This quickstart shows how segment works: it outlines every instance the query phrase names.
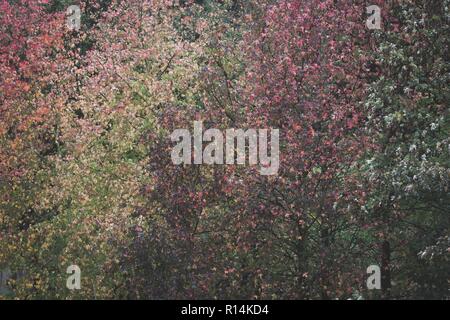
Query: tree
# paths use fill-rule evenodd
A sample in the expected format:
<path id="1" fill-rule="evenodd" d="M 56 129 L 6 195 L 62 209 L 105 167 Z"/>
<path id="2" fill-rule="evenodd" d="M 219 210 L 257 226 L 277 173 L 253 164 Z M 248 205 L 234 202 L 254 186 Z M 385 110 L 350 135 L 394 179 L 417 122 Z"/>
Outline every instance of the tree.
<path id="1" fill-rule="evenodd" d="M 381 255 L 383 259 L 384 285 L 383 298 L 445 298 L 448 285 L 445 279 L 449 277 L 445 265 L 448 260 L 448 253 L 431 263 L 426 263 L 418 258 L 418 253 L 426 247 L 431 246 L 448 234 L 448 213 L 450 208 L 447 194 L 449 186 L 448 140 L 449 134 L 448 96 L 448 25 L 445 21 L 448 16 L 448 1 L 411 1 L 407 3 L 394 3 L 386 9 L 387 15 L 384 30 L 376 33 L 372 39 L 376 45 L 372 53 L 371 64 L 375 74 L 368 90 L 368 98 L 365 104 L 368 117 L 366 131 L 374 148 L 369 149 L 362 172 L 372 190 L 365 207 L 372 221 L 374 234 L 383 242 Z M 392 288 L 390 279 L 397 284 Z"/>

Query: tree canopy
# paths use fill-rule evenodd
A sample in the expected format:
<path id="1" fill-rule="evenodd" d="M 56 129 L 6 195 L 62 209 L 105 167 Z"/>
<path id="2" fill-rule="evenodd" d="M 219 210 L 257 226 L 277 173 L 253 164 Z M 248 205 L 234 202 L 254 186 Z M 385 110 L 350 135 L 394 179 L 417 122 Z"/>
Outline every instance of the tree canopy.
<path id="1" fill-rule="evenodd" d="M 0 0 L 0 270 L 11 270 L 5 295 L 0 289 L 0 298 L 44 299 L 449 299 L 450 212 L 449 5 L 449 0 L 370 1 L 320 0 L 79 0 Z M 259 175 L 257 165 L 173 165 L 171 133 L 178 128 L 192 129 L 193 121 L 202 121 L 205 128 L 275 128 L 280 130 L 280 166 L 276 176 Z M 80 291 L 66 288 L 67 267 L 77 264 L 82 272 Z M 368 290 L 366 283 L 368 266 L 381 267 L 381 290 Z M 381 10 L 381 30 L 366 27 L 368 5 L 377 5 Z M 68 6 L 77 4 L 81 12 L 80 30 L 68 28 Z"/>

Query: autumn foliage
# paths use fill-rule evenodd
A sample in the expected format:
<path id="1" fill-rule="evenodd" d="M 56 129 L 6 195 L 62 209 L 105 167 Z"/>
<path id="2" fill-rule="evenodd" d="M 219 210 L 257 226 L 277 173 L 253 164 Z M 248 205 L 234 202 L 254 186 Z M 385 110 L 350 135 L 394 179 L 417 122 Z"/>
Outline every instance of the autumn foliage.
<path id="1" fill-rule="evenodd" d="M 298 299 L 448 299 L 450 229 L 449 166 L 449 1 L 279 0 L 248 1 L 120 0 L 75 1 L 83 13 L 79 31 L 67 27 L 67 0 L 0 0 L 0 270 L 12 271 L 3 297 L 29 299 Z M 277 175 L 261 176 L 256 165 L 173 165 L 171 131 L 180 128 L 192 129 L 193 120 L 202 121 L 205 128 L 276 128 L 280 130 L 280 167 Z M 367 5 L 379 5 L 383 20 L 381 31 L 366 28 Z M 66 268 L 77 264 L 82 271 L 81 290 L 66 289 Z M 382 290 L 368 290 L 366 268 L 378 264 L 382 271 Z"/>

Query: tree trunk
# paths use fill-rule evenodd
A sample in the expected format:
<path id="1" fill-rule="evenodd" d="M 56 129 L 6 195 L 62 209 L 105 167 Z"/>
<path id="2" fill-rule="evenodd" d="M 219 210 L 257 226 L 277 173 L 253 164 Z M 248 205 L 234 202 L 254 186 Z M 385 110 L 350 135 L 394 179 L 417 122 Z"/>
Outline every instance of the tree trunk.
<path id="1" fill-rule="evenodd" d="M 388 240 L 384 240 L 382 244 L 381 261 L 381 280 L 382 298 L 385 299 L 390 299 L 391 287 L 391 278 L 390 267 L 391 251 L 390 244 Z"/>

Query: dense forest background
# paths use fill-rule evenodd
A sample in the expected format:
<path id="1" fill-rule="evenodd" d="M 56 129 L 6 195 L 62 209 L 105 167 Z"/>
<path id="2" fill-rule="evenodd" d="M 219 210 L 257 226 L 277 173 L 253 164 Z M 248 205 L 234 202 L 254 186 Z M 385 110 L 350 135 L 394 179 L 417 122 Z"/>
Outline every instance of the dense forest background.
<path id="1" fill-rule="evenodd" d="M 0 0 L 0 270 L 10 270 L 2 298 L 43 299 L 450 299 L 450 213 L 449 4 L 448 0 L 361 1 L 335 0 L 80 0 Z M 177 128 L 191 128 L 194 120 L 202 120 L 206 128 L 280 128 L 280 168 L 277 176 L 260 176 L 256 166 L 206 165 L 174 166 L 170 157 L 170 133 Z M 77 264 L 82 271 L 81 290 L 66 289 L 66 268 Z M 380 265 L 382 290 L 366 290 L 367 266 Z M 368 5 L 381 7 L 382 29 L 374 30 L 366 27 Z M 67 28 L 67 8 L 74 4 L 81 6 L 81 26 L 78 31 Z"/>

